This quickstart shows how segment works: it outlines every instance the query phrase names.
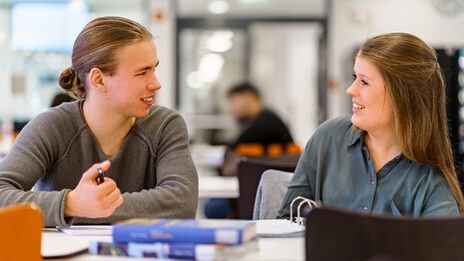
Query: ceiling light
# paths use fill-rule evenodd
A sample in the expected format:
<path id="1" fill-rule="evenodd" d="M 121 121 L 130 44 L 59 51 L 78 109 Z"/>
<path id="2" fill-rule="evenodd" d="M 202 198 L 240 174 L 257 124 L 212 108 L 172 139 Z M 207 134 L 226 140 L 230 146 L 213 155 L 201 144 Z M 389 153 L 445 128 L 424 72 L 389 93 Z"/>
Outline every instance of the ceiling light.
<path id="1" fill-rule="evenodd" d="M 214 82 L 219 76 L 222 70 L 222 69 L 224 62 L 224 58 L 222 55 L 211 53 L 204 55 L 200 60 L 198 72 L 199 72 L 198 77 L 200 81 L 207 82 Z"/>
<path id="2" fill-rule="evenodd" d="M 245 4 L 263 4 L 268 2 L 268 0 L 239 0 L 240 3 Z"/>
<path id="3" fill-rule="evenodd" d="M 206 41 L 206 46 L 210 51 L 215 52 L 224 52 L 228 50 L 232 47 L 233 43 L 231 39 L 233 36 L 233 31 L 229 31 L 225 30 L 227 31 L 218 31 L 214 32 L 211 36 L 210 35 Z"/>
<path id="4" fill-rule="evenodd" d="M 222 0 L 214 0 L 213 2 L 212 0 L 208 6 L 208 11 L 214 14 L 223 14 L 229 11 L 230 7 L 230 6 L 226 1 Z"/>
<path id="5" fill-rule="evenodd" d="M 234 34 L 234 32 L 230 30 L 217 30 L 219 31 L 214 31 L 213 36 L 217 37 L 226 38 L 230 39 L 233 38 Z"/>
<path id="6" fill-rule="evenodd" d="M 187 77 L 187 84 L 192 88 L 199 88 L 203 86 L 204 82 L 200 80 L 199 75 L 200 74 L 196 71 L 192 72 L 190 72 Z"/>
<path id="7" fill-rule="evenodd" d="M 225 39 L 216 37 L 212 37 L 207 40 L 206 45 L 209 50 L 213 52 L 224 52 L 228 50 L 232 47 L 232 41 L 229 39 Z"/>

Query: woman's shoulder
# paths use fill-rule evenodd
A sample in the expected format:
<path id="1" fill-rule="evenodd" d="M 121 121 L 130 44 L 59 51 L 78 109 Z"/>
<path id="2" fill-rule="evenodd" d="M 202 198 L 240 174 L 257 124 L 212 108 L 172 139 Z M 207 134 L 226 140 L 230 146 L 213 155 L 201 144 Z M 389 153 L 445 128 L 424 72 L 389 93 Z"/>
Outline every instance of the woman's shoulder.
<path id="1" fill-rule="evenodd" d="M 419 181 L 420 182 L 421 181 L 434 186 L 440 183 L 446 183 L 446 180 L 443 173 L 440 169 L 440 168 L 432 166 L 419 163 L 406 158 L 407 162 L 410 166 L 410 174 L 412 174 L 408 176 Z"/>
<path id="2" fill-rule="evenodd" d="M 342 116 L 332 119 L 328 120 L 319 125 L 315 131 L 313 135 L 314 138 L 338 138 L 336 139 L 346 138 L 353 132 L 352 128 L 353 124 L 351 122 L 351 116 Z"/>
<path id="3" fill-rule="evenodd" d="M 320 156 L 321 153 L 331 153 L 335 151 L 340 152 L 342 147 L 351 144 L 353 139 L 356 138 L 359 133 L 355 130 L 353 130 L 351 120 L 349 116 L 344 116 L 328 120 L 321 124 L 315 131 L 309 140 L 305 147 L 305 153 L 312 154 Z"/>
<path id="4" fill-rule="evenodd" d="M 353 125 L 351 122 L 351 116 L 341 116 L 331 119 L 330 119 L 322 123 L 318 128 L 319 129 L 329 130 L 332 129 L 350 129 Z"/>

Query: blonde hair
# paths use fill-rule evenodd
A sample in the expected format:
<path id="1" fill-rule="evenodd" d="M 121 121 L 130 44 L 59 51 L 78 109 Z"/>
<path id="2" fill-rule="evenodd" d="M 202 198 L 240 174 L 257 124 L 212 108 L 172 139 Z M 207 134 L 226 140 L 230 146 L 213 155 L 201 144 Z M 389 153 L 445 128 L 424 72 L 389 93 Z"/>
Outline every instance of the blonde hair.
<path id="1" fill-rule="evenodd" d="M 124 46 L 146 40 L 152 40 L 152 35 L 148 30 L 137 22 L 121 17 L 102 17 L 93 20 L 87 24 L 78 36 L 74 44 L 72 54 L 72 66 L 64 70 L 59 77 L 59 84 L 70 96 L 76 99 L 84 98 L 86 95 L 86 77 L 92 68 L 98 68 L 103 72 L 111 75 L 115 72 L 117 65 L 115 58 L 116 51 Z"/>
<path id="2" fill-rule="evenodd" d="M 453 152 L 450 144 L 447 121 L 445 98 L 445 86 L 441 69 L 438 63 L 435 51 L 420 39 L 413 35 L 405 33 L 390 33 L 377 36 L 367 40 L 359 50 L 358 56 L 365 58 L 375 65 L 380 72 L 384 80 L 385 86 L 391 98 L 397 138 L 401 150 L 404 156 L 410 160 L 421 164 L 439 168 L 447 182 L 452 193 L 457 202 L 461 212 L 464 212 L 464 200 L 455 169 Z"/>

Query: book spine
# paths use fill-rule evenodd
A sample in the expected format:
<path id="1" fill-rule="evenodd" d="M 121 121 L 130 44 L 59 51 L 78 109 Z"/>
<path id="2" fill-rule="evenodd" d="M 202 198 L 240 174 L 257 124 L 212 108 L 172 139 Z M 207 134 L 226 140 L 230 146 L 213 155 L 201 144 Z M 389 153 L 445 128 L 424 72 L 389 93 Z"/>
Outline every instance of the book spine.
<path id="1" fill-rule="evenodd" d="M 176 243 L 216 244 L 227 244 L 231 245 L 236 244 L 242 244 L 242 230 L 238 229 L 197 229 L 193 228 L 189 229 L 183 228 L 171 228 L 167 230 L 156 228 L 151 228 L 144 226 L 139 226 L 134 225 L 130 226 L 114 226 L 113 231 L 113 242 L 153 242 Z"/>
<path id="2" fill-rule="evenodd" d="M 188 259 L 193 260 L 198 259 L 205 260 L 205 256 L 201 258 L 196 257 L 197 244 L 179 244 L 157 243 L 132 243 L 134 242 L 126 243 L 100 242 L 91 242 L 89 248 L 89 253 L 96 255 L 118 256 L 135 257 L 139 258 L 146 257 L 157 258 Z M 201 248 L 210 248 L 208 252 L 215 251 L 209 246 L 202 245 Z"/>

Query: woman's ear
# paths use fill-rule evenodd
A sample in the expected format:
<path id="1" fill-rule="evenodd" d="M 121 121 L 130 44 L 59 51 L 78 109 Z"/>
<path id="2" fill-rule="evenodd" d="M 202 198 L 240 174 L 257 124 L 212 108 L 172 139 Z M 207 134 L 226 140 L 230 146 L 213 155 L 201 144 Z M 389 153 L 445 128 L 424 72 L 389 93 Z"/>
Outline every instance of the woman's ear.
<path id="1" fill-rule="evenodd" d="M 107 85 L 106 81 L 105 76 L 102 71 L 98 68 L 92 68 L 89 74 L 89 81 L 92 87 L 96 89 L 97 91 L 102 92 L 106 92 L 107 90 Z"/>

